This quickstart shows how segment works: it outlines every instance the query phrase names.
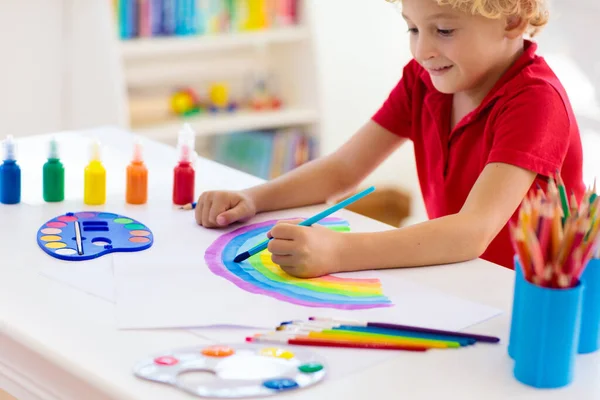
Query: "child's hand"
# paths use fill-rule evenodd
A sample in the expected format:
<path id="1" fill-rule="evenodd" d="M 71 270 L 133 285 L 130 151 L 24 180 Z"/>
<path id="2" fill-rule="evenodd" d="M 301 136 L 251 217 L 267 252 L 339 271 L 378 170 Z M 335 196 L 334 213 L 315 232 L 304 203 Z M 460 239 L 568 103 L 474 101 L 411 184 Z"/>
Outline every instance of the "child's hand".
<path id="1" fill-rule="evenodd" d="M 208 228 L 225 227 L 232 223 L 253 217 L 256 213 L 256 208 L 253 199 L 243 192 L 217 191 L 209 191 L 202 194 L 199 198 L 196 206 L 195 213 L 197 223 L 202 226 Z"/>
<path id="2" fill-rule="evenodd" d="M 302 278 L 312 278 L 341 271 L 341 257 L 344 250 L 344 234 L 316 224 L 309 227 L 296 225 L 301 221 L 281 221 L 272 228 L 268 235 L 273 238 L 268 245 L 268 249 L 272 254 L 272 261 L 277 264 L 288 274 Z"/>

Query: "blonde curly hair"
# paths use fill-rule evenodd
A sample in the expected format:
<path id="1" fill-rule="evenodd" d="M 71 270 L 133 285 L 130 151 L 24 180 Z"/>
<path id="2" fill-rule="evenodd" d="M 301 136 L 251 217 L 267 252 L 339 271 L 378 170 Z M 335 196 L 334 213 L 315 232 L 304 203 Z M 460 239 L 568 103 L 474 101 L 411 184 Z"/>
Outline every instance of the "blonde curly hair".
<path id="1" fill-rule="evenodd" d="M 549 14 L 546 0 L 434 0 L 441 6 L 447 5 L 462 11 L 480 15 L 487 18 L 496 19 L 505 16 L 510 16 L 517 15 L 528 21 L 527 33 L 532 37 L 536 35 L 548 22 Z M 401 3 L 402 0 L 385 0 L 391 3 Z"/>

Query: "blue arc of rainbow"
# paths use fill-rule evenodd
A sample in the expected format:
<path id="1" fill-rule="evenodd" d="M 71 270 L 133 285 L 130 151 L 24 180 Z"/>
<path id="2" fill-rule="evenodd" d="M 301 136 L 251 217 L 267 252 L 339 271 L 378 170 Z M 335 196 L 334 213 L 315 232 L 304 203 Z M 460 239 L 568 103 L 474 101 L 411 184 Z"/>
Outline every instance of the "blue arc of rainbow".
<path id="1" fill-rule="evenodd" d="M 377 279 L 362 279 L 327 276 L 309 279 L 297 278 L 289 275 L 271 260 L 271 255 L 267 249 L 238 264 L 233 261 L 236 255 L 250 248 L 266 239 L 266 233 L 277 223 L 276 219 L 239 228 L 220 237 L 205 252 L 205 260 L 209 268 L 213 273 L 226 279 L 247 292 L 265 295 L 283 301 L 303 306 L 352 310 L 379 308 L 393 306 L 392 302 L 383 294 L 381 282 Z M 350 231 L 348 222 L 338 218 L 327 218 L 318 223 L 336 231 Z"/>

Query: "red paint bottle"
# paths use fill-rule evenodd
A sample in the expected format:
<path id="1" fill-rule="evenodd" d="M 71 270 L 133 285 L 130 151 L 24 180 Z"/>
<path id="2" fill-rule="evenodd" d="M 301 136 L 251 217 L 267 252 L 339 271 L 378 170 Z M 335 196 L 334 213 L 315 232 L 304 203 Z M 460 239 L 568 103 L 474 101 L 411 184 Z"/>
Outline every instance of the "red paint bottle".
<path id="1" fill-rule="evenodd" d="M 192 161 L 192 155 L 194 150 L 195 134 L 189 125 L 185 124 L 182 130 L 179 134 L 179 141 L 178 145 L 180 154 L 179 162 L 174 169 L 173 194 L 173 204 L 183 206 L 195 202 L 195 172 Z"/>

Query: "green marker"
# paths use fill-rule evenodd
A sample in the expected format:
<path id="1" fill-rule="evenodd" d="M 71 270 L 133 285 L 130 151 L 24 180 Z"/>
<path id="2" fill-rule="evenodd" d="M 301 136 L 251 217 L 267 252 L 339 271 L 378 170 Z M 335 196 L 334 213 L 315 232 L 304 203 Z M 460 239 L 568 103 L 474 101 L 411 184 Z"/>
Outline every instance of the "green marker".
<path id="1" fill-rule="evenodd" d="M 64 167 L 59 158 L 58 144 L 55 138 L 53 137 L 50 142 L 48 160 L 43 167 L 43 197 L 45 202 L 60 202 L 64 200 Z"/>

